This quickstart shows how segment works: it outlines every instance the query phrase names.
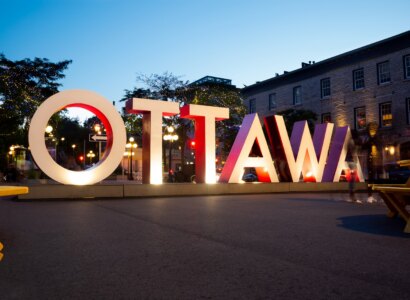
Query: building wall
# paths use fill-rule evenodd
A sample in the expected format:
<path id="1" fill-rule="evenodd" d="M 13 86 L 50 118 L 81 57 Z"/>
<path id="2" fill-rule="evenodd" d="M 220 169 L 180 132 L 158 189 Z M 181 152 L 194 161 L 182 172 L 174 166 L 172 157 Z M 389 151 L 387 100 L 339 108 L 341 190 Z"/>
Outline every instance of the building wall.
<path id="1" fill-rule="evenodd" d="M 348 126 L 355 130 L 355 108 L 365 106 L 366 114 L 366 123 L 375 122 L 379 125 L 377 133 L 377 138 L 379 149 L 379 156 L 383 161 L 382 165 L 389 161 L 400 159 L 400 144 L 410 141 L 410 126 L 408 122 L 408 108 L 406 102 L 410 95 L 410 79 L 404 77 L 404 68 L 403 57 L 410 54 L 410 47 L 405 49 L 367 60 L 349 64 L 338 68 L 332 69 L 314 77 L 308 77 L 298 82 L 286 83 L 285 74 L 281 85 L 271 89 L 267 88 L 263 91 L 253 94 L 247 93 L 245 103 L 249 111 L 250 100 L 255 98 L 255 109 L 261 118 L 290 108 L 311 110 L 318 114 L 317 123 L 320 123 L 322 114 L 331 112 L 331 122 L 338 126 Z M 379 105 L 386 102 L 392 102 L 393 125 L 388 128 L 381 128 L 379 117 Z M 391 81 L 385 84 L 378 84 L 377 64 L 389 60 Z M 365 88 L 358 90 L 353 90 L 353 70 L 363 68 L 364 74 Z M 327 98 L 321 100 L 321 82 L 322 78 L 330 78 L 331 86 L 331 95 Z M 302 86 L 302 104 L 293 106 L 293 88 L 297 86 Z M 277 105 L 276 109 L 269 110 L 269 97 L 270 93 L 276 93 L 276 101 Z M 389 145 L 394 145 L 396 150 L 394 155 L 382 153 L 382 149 Z M 358 135 L 363 137 L 368 135 L 366 130 L 358 130 Z"/>

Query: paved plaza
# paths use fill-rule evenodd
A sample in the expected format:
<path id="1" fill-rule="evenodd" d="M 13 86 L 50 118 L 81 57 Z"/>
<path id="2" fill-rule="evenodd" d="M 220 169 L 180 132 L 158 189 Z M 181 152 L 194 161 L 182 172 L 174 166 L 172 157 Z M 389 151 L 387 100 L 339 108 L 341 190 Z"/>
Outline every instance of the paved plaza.
<path id="1" fill-rule="evenodd" d="M 386 218 L 386 208 L 382 202 L 357 204 L 347 203 L 348 194 L 300 193 L 296 194 L 271 194 L 255 195 L 94 200 L 47 201 L 19 202 L 2 199 L 0 203 L 0 241 L 4 246 L 4 257 L 0 264 L 0 299 L 6 299 L 402 299 L 410 299 L 410 234 L 403 234 L 404 220 Z M 368 194 L 360 194 L 360 198 L 365 201 Z"/>

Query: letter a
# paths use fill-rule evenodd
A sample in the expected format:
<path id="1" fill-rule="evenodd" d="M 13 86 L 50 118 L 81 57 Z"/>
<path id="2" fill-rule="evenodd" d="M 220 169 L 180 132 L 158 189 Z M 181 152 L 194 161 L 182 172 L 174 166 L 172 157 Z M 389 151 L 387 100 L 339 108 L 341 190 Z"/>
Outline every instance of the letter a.
<path id="1" fill-rule="evenodd" d="M 344 127 L 336 128 L 334 136 L 329 153 L 328 162 L 327 162 L 323 177 L 323 182 L 337 182 L 340 180 L 340 176 L 343 170 L 350 169 L 346 162 L 346 158 L 349 151 L 353 142 L 349 126 Z M 355 165 L 357 174 L 356 177 L 356 181 L 364 182 L 364 178 L 361 167 L 358 157 L 356 152 L 351 153 L 353 158 L 353 162 Z"/>
<path id="2" fill-rule="evenodd" d="M 243 182 L 242 179 L 245 167 L 254 167 L 259 181 L 264 182 L 279 182 L 278 178 L 261 125 L 257 114 L 250 114 L 245 116 L 241 127 L 238 133 L 220 177 L 220 182 L 233 183 L 238 183 Z M 256 141 L 260 149 L 262 157 L 248 157 L 255 142 Z"/>

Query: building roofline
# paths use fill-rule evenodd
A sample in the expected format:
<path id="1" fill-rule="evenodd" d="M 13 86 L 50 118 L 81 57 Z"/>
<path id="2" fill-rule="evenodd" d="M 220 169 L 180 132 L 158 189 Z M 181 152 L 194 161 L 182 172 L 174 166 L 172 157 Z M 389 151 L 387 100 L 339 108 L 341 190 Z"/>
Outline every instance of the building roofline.
<path id="1" fill-rule="evenodd" d="M 289 83 L 296 81 L 302 80 L 308 76 L 316 75 L 341 66 L 342 65 L 365 59 L 370 59 L 374 57 L 383 55 L 387 53 L 410 47 L 410 30 L 402 33 L 376 42 L 332 57 L 313 64 L 305 64 L 304 67 L 291 71 L 285 73 L 242 88 L 242 92 L 244 95 L 265 90 L 271 87 L 273 88 L 278 85 L 286 81 Z"/>

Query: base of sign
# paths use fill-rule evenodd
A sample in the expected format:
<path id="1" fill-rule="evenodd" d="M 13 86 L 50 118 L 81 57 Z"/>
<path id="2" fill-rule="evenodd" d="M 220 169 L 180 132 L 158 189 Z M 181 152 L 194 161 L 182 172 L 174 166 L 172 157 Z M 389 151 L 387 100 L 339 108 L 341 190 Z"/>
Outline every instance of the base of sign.
<path id="1" fill-rule="evenodd" d="M 337 183 L 254 183 L 232 184 L 205 184 L 175 183 L 155 185 L 128 183 L 118 183 L 104 182 L 104 183 L 86 186 L 79 186 L 55 184 L 41 184 L 29 185 L 29 193 L 24 195 L 19 195 L 17 199 L 24 200 L 49 199 L 59 199 L 124 198 L 161 197 L 216 195 L 253 194 L 281 193 L 302 192 L 349 192 L 349 184 L 345 182 Z M 359 191 L 367 191 L 367 183 L 357 183 L 355 189 Z"/>

